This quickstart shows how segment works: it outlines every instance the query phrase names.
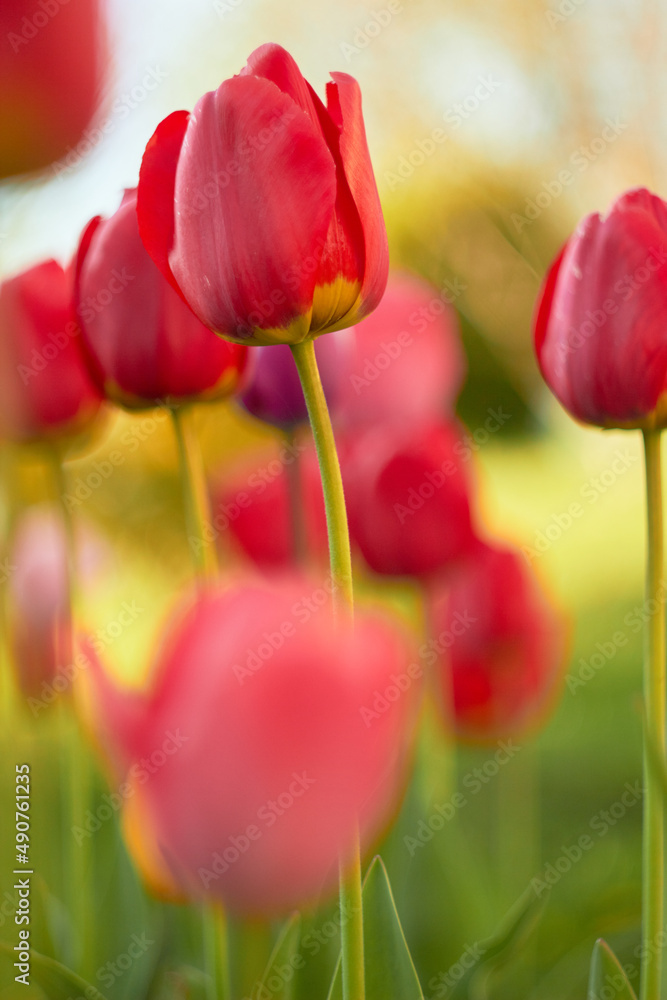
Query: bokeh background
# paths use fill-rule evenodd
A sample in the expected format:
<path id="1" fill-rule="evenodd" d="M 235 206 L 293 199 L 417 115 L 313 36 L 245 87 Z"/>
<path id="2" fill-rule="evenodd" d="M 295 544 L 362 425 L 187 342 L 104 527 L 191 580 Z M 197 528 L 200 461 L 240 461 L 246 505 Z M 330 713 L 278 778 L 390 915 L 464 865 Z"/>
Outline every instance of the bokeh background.
<path id="1" fill-rule="evenodd" d="M 370 3 L 285 0 L 116 0 L 109 4 L 113 64 L 99 117 L 112 123 L 100 140 L 91 125 L 90 142 L 36 181 L 5 183 L 0 191 L 0 278 L 49 255 L 68 261 L 90 216 L 115 210 L 124 187 L 135 186 L 143 147 L 159 121 L 175 108 L 191 108 L 200 95 L 240 69 L 253 48 L 270 39 L 285 45 L 320 94 L 329 69 L 348 71 L 361 82 L 368 135 L 389 232 L 392 262 L 448 290 L 459 317 L 470 370 L 458 410 L 474 439 L 490 408 L 502 407 L 510 419 L 475 451 L 476 504 L 489 531 L 533 551 L 525 553 L 570 619 L 570 678 L 620 629 L 629 639 L 581 684 L 565 683 L 559 705 L 547 724 L 424 846 L 411 852 L 405 841 L 426 818 L 493 755 L 493 750 L 455 748 L 427 725 L 414 782 L 384 851 L 403 924 L 427 997 L 455 995 L 454 976 L 444 980 L 461 955 L 490 935 L 528 886 L 584 834 L 593 832 L 595 847 L 556 879 L 538 925 L 483 985 L 489 997 L 567 1000 L 585 995 L 590 950 L 596 937 L 607 937 L 621 959 L 638 970 L 641 804 L 634 804 L 602 829 L 599 817 L 641 778 L 641 631 L 636 627 L 644 564 L 643 468 L 638 435 L 579 429 L 556 405 L 538 378 L 529 325 L 545 268 L 583 214 L 604 209 L 625 188 L 644 184 L 663 196 L 667 132 L 664 50 L 667 6 L 659 0 L 408 0 Z M 139 684 L 174 595 L 190 576 L 172 434 L 163 414 L 113 414 L 89 452 L 70 455 L 66 473 L 73 484 L 117 448 L 124 462 L 73 511 L 80 525 L 90 524 L 102 535 L 97 582 L 80 596 L 79 618 L 91 632 L 104 631 L 108 667 Z M 99 923 L 107 929 L 98 954 L 99 965 L 123 952 L 131 934 L 147 932 L 154 945 L 105 991 L 110 997 L 156 997 L 199 996 L 194 978 L 189 987 L 153 975 L 163 962 L 197 964 L 197 927 L 187 915 L 146 898 L 123 851 L 114 817 L 95 837 L 104 861 L 95 874 Z M 3 761 L 29 758 L 34 770 L 35 866 L 45 882 L 39 911 L 44 943 L 63 934 L 58 902 L 62 877 L 58 787 L 51 760 L 58 719 L 8 716 L 5 700 Z M 228 468 L 251 448 L 272 450 L 275 438 L 229 404 L 201 406 L 198 418 L 208 469 Z M 55 490 L 41 461 L 4 453 L 8 488 L 19 502 L 37 503 Z M 309 960 L 298 997 L 323 996 L 336 951 L 330 943 Z M 0 939 L 13 939 L 10 916 L 11 829 L 4 829 L 0 865 Z M 108 630 L 126 601 L 142 608 L 132 625 L 111 637 Z M 11 801 L 14 769 L 2 765 L 2 813 Z M 576 500 L 585 512 L 565 528 L 564 512 Z"/>

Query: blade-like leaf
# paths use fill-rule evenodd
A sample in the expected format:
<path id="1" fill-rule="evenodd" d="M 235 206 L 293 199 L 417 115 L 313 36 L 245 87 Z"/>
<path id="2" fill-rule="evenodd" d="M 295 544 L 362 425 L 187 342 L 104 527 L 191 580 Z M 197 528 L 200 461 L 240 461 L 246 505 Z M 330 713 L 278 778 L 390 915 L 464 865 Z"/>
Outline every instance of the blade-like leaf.
<path id="1" fill-rule="evenodd" d="M 295 911 L 286 922 L 277 940 L 268 962 L 259 987 L 253 994 L 253 1000 L 260 1000 L 264 997 L 271 997 L 271 1000 L 291 1000 L 293 994 L 294 976 L 298 963 L 297 957 L 300 939 L 301 925 L 301 918 L 299 913 Z"/>
<path id="2" fill-rule="evenodd" d="M 594 946 L 591 962 L 588 992 L 588 1000 L 600 1000 L 604 996 L 608 995 L 610 988 L 614 991 L 615 1000 L 637 1000 L 634 991 L 621 965 L 611 949 L 603 939 L 598 939 Z"/>
<path id="3" fill-rule="evenodd" d="M 366 876 L 363 888 L 364 958 L 366 989 L 366 1000 L 424 1000 L 422 990 L 402 929 L 385 866 L 379 856 L 374 859 Z M 342 1000 L 341 961 L 339 957 L 329 994 L 329 1000 Z"/>
<path id="4" fill-rule="evenodd" d="M 71 1000 L 71 996 L 84 996 L 89 1000 L 105 1000 L 104 996 L 97 989 L 60 963 L 31 949 L 30 950 L 30 980 L 39 986 L 51 1000 Z M 0 942 L 0 950 L 9 955 L 13 954 L 12 947 L 4 942 Z"/>

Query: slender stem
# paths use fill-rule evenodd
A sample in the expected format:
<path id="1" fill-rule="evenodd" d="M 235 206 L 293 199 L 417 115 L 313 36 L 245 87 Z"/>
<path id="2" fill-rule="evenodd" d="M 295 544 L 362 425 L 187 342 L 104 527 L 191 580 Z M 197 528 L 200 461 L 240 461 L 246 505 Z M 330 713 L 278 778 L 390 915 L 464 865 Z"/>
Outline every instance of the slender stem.
<path id="1" fill-rule="evenodd" d="M 359 844 L 359 836 L 357 830 L 351 856 L 348 857 L 346 865 L 341 862 L 339 888 L 341 927 L 341 969 L 344 1000 L 362 1000 L 365 996 L 365 975 L 362 894 L 361 863 Z"/>
<path id="2" fill-rule="evenodd" d="M 349 534 L 342 480 L 333 431 L 316 361 L 314 340 L 291 346 L 301 383 L 308 412 L 319 463 L 327 522 L 331 575 L 334 586 L 335 607 L 341 613 L 350 613 L 353 605 L 353 585 Z M 340 861 L 340 897 L 343 1000 L 365 1000 L 365 982 L 362 893 L 359 834 L 357 829 L 354 836 L 350 854 Z"/>
<path id="3" fill-rule="evenodd" d="M 336 585 L 335 595 L 339 606 L 351 608 L 353 601 L 353 588 L 349 534 L 342 480 L 333 431 L 315 356 L 314 341 L 310 340 L 290 346 L 298 371 L 308 412 L 319 463 L 326 514 L 332 582 Z"/>
<path id="4" fill-rule="evenodd" d="M 647 606 L 654 609 L 646 628 L 644 676 L 644 696 L 646 708 L 646 724 L 663 757 L 665 752 L 665 608 L 661 593 L 663 560 L 663 544 L 660 430 L 644 430 L 646 472 L 648 538 L 646 590 Z M 654 946 L 663 931 L 664 836 L 664 814 L 660 781 L 650 758 L 650 747 L 645 736 L 644 747 L 643 865 L 642 880 L 642 938 L 643 950 L 640 1000 L 660 1000 L 662 948 Z"/>
<path id="5" fill-rule="evenodd" d="M 171 412 L 178 450 L 180 473 L 188 544 L 192 555 L 195 572 L 199 585 L 203 586 L 216 574 L 216 557 L 214 545 L 206 536 L 206 528 L 210 523 L 210 514 L 205 475 L 201 452 L 189 415 L 182 408 L 172 407 Z"/>
<path id="6" fill-rule="evenodd" d="M 307 538 L 304 507 L 302 496 L 302 473 L 300 455 L 297 447 L 296 436 L 294 430 L 287 430 L 285 436 L 292 459 L 285 466 L 287 480 L 289 513 L 289 521 L 291 530 L 292 552 L 294 561 L 297 566 L 303 566 L 307 558 Z"/>
<path id="7" fill-rule="evenodd" d="M 205 905 L 203 913 L 203 924 L 205 959 L 205 965 L 209 978 L 206 990 L 206 1000 L 231 1000 L 231 989 L 229 973 L 228 929 L 225 911 L 220 903 L 214 902 Z"/>

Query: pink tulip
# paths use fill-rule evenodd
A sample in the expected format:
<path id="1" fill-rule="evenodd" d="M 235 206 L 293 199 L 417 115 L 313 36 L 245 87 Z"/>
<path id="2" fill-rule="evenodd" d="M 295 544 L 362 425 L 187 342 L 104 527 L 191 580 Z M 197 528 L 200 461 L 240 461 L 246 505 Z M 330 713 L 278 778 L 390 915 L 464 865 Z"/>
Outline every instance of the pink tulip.
<path id="1" fill-rule="evenodd" d="M 140 240 L 136 212 L 136 192 L 128 191 L 116 213 L 108 219 L 93 218 L 83 233 L 78 253 L 75 302 L 91 372 L 100 388 L 110 400 L 128 408 L 143 408 L 195 400 L 202 401 L 227 396 L 237 388 L 247 361 L 247 349 L 215 338 L 176 293 L 154 264 Z"/>
<path id="2" fill-rule="evenodd" d="M 248 581 L 201 595 L 170 632 L 161 649 L 150 689 L 140 696 L 119 691 L 91 655 L 92 706 L 99 736 L 125 780 L 120 787 L 131 849 L 151 884 L 192 897 L 214 896 L 235 912 L 270 915 L 313 901 L 336 885 L 337 859 L 347 848 L 358 818 L 365 846 L 379 834 L 395 809 L 405 773 L 405 758 L 418 683 L 409 672 L 406 640 L 384 621 L 361 613 L 355 626 L 333 626 L 327 590 L 304 577 L 288 576 L 269 583 Z"/>
<path id="3" fill-rule="evenodd" d="M 386 233 L 366 140 L 358 83 L 345 73 L 333 73 L 325 106 L 303 77 L 291 56 L 277 44 L 267 44 L 254 51 L 243 71 L 200 99 L 192 113 L 175 112 L 161 123 L 146 148 L 137 192 L 140 233 L 151 256 L 205 325 L 228 340 L 257 344 L 297 343 L 355 323 L 373 310 L 384 293 L 388 266 Z"/>
<path id="4" fill-rule="evenodd" d="M 535 318 L 535 347 L 541 371 L 550 389 L 575 419 L 603 427 L 664 427 L 666 422 L 667 359 L 667 203 L 644 189 L 630 190 L 615 201 L 606 216 L 587 215 L 554 262 L 544 282 Z"/>

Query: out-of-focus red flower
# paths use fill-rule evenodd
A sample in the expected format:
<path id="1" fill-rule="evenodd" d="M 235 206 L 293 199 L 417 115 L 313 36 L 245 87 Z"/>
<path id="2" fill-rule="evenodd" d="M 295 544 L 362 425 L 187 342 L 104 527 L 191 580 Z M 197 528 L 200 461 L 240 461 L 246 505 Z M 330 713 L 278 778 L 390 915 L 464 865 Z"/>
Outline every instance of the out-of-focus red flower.
<path id="1" fill-rule="evenodd" d="M 75 292 L 75 304 L 92 375 L 108 399 L 128 408 L 144 408 L 167 403 L 220 398 L 236 390 L 247 361 L 247 349 L 216 338 L 197 318 L 164 278 L 147 253 L 139 236 L 136 212 L 136 192 L 128 191 L 116 213 L 107 220 L 96 218 L 89 223 L 82 237 L 77 257 Z"/>
<path id="2" fill-rule="evenodd" d="M 439 666 L 445 708 L 455 732 L 463 739 L 485 741 L 515 734 L 540 722 L 553 702 L 562 675 L 565 647 L 565 624 L 545 594 L 527 563 L 518 552 L 504 547 L 480 545 L 450 585 L 441 584 L 433 590 L 430 601 L 432 633 L 428 658 Z"/>
<path id="3" fill-rule="evenodd" d="M 39 0 L 2 0 L 0 13 L 0 178 L 43 169 L 66 154 L 82 140 L 97 108 L 107 64 L 105 30 L 102 0 Z"/>
<path id="4" fill-rule="evenodd" d="M 18 684 L 34 716 L 38 717 L 61 693 L 70 690 L 73 676 L 78 665 L 73 658 L 67 540 L 62 514 L 57 507 L 45 504 L 23 510 L 14 526 L 8 558 L 7 586 L 8 594 L 7 628 L 13 663 Z M 88 527 L 78 538 L 76 571 L 80 582 L 90 586 L 98 576 L 104 556 L 104 547 Z"/>
<path id="5" fill-rule="evenodd" d="M 309 420 L 303 392 L 296 367 L 290 349 L 287 345 L 279 344 L 255 348 L 253 352 L 253 363 L 249 380 L 240 397 L 240 402 L 247 411 L 258 419 L 287 431 Z M 352 344 L 348 331 L 340 331 L 335 334 L 317 340 L 315 346 L 317 362 L 328 407 L 333 417 L 338 413 L 340 401 L 345 398 Z"/>
<path id="6" fill-rule="evenodd" d="M 80 332 L 73 309 L 71 272 L 66 272 L 52 259 L 33 267 L 0 284 L 0 438 L 21 442 L 78 433 L 89 426 L 99 410 L 101 401 L 99 393 L 91 380 L 81 349 Z"/>
<path id="7" fill-rule="evenodd" d="M 346 73 L 333 73 L 325 106 L 305 80 L 291 56 L 277 44 L 258 47 L 241 73 L 202 97 L 191 114 L 178 111 L 163 121 L 146 147 L 138 190 L 138 210 L 141 235 L 151 256 L 206 326 L 227 339 L 254 344 L 296 343 L 353 324 L 376 308 L 386 286 L 388 261 L 386 233 L 365 135 L 358 83 Z"/>
<path id="8" fill-rule="evenodd" d="M 269 914 L 289 910 L 335 887 L 338 856 L 347 850 L 357 817 L 365 845 L 380 832 L 395 808 L 405 775 L 406 754 L 419 684 L 414 680 L 379 711 L 376 698 L 395 683 L 396 674 L 409 676 L 407 640 L 384 620 L 361 613 L 355 625 L 334 627 L 325 589 L 304 577 L 290 576 L 267 583 L 246 582 L 202 595 L 180 621 L 162 649 L 150 692 L 123 696 L 91 656 L 92 708 L 101 738 L 128 783 L 126 826 L 130 849 L 154 885 L 192 897 L 214 896 L 235 912 Z"/>
<path id="9" fill-rule="evenodd" d="M 630 190 L 614 202 L 605 218 L 595 213 L 586 217 L 553 263 L 543 286 L 535 318 L 535 347 L 542 375 L 556 397 L 575 419 L 603 427 L 663 427 L 667 422 L 667 338 L 667 203 L 644 189 Z"/>
<path id="10" fill-rule="evenodd" d="M 466 367 L 455 310 L 432 286 L 420 279 L 406 274 L 391 274 L 384 297 L 376 310 L 353 329 L 354 354 L 343 384 L 344 391 L 337 411 L 337 425 L 351 429 L 385 421 L 416 423 L 435 420 L 451 414 L 465 374 Z"/>
<path id="11" fill-rule="evenodd" d="M 471 452 L 456 423 L 443 421 L 418 427 L 408 426 L 380 425 L 349 438 L 341 458 L 351 537 L 371 569 L 377 573 L 425 578 L 451 567 L 470 552 L 477 542 L 471 518 L 468 462 Z"/>
<path id="12" fill-rule="evenodd" d="M 218 537 L 229 531 L 246 556 L 261 570 L 274 570 L 292 568 L 302 555 L 311 561 L 328 562 L 328 546 L 326 520 L 320 474 L 313 442 L 298 438 L 284 445 L 276 455 L 264 455 L 234 474 L 231 480 L 227 474 L 215 490 L 211 513 L 212 526 Z M 290 490 L 294 490 L 297 510 L 291 510 Z M 299 552 L 299 542 L 295 536 L 298 529 L 306 552 Z M 294 525 L 294 516 L 299 517 L 300 525 Z"/>

